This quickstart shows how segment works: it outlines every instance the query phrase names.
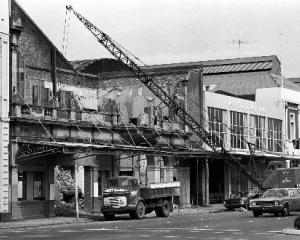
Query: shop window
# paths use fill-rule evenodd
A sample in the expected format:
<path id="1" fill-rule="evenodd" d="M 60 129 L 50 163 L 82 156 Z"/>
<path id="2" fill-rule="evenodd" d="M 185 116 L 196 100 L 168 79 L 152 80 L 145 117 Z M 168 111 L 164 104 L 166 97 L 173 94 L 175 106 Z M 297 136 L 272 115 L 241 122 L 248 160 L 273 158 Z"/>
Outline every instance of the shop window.
<path id="1" fill-rule="evenodd" d="M 268 121 L 268 150 L 271 151 L 278 152 L 282 152 L 282 121 L 280 120 L 269 118 Z"/>
<path id="2" fill-rule="evenodd" d="M 42 172 L 33 172 L 33 199 L 35 200 L 39 200 L 44 199 L 43 188 L 43 177 L 44 173 Z"/>
<path id="3" fill-rule="evenodd" d="M 265 149 L 266 147 L 266 136 L 265 121 L 265 117 L 254 115 L 250 115 L 250 142 L 254 144 L 255 144 L 256 148 L 261 149 Z"/>
<path id="4" fill-rule="evenodd" d="M 26 194 L 27 190 L 27 176 L 26 172 L 18 172 L 18 200 L 26 200 L 27 198 Z"/>
<path id="5" fill-rule="evenodd" d="M 246 142 L 248 137 L 247 119 L 247 115 L 244 113 L 232 111 L 230 111 L 230 123 L 231 139 L 230 137 L 231 143 L 231 147 L 233 148 L 244 149 L 248 146 L 246 146 Z"/>
<path id="6" fill-rule="evenodd" d="M 208 107 L 208 116 L 209 132 L 214 140 L 214 142 L 216 142 L 218 146 L 223 146 L 223 142 L 224 142 L 226 132 L 225 121 L 225 117 L 226 111 L 222 109 Z"/>

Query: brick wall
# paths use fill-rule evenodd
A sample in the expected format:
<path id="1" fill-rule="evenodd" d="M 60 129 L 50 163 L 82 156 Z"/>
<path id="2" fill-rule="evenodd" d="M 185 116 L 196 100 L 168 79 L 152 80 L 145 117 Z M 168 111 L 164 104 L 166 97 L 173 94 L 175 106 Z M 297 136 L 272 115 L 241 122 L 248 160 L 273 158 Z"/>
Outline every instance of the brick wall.
<path id="1" fill-rule="evenodd" d="M 54 47 L 50 41 L 41 31 L 38 27 L 22 9 L 12 0 L 12 18 L 14 22 L 21 23 L 22 28 L 18 40 L 18 64 L 17 68 L 18 76 L 18 90 L 22 96 L 23 100 L 28 104 L 32 104 L 32 86 L 35 85 L 42 86 L 48 88 L 53 89 L 53 85 L 51 77 L 51 51 Z M 56 54 L 56 68 L 57 66 L 56 80 L 58 84 L 58 88 L 62 86 L 73 86 L 77 88 L 87 88 L 94 89 L 97 85 L 97 78 L 92 76 L 84 76 L 75 72 L 69 62 L 65 59 L 63 57 L 57 49 Z"/>
<path id="2" fill-rule="evenodd" d="M 201 112 L 200 108 L 203 104 L 203 99 L 200 99 L 200 90 L 204 88 L 203 87 L 202 83 L 200 80 L 200 72 L 196 71 L 191 71 L 188 77 L 187 91 L 188 95 L 187 100 L 187 111 L 197 122 L 201 124 L 203 119 L 200 114 Z M 194 141 L 199 141 L 199 139 L 197 136 L 193 135 L 191 139 Z M 196 146 L 199 147 L 199 146 L 200 145 Z"/>

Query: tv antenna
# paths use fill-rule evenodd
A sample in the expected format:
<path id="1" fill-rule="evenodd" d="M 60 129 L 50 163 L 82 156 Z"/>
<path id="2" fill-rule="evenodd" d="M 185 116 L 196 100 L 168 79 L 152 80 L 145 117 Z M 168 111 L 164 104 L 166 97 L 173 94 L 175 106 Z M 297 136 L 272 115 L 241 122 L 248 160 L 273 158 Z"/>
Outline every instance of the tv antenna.
<path id="1" fill-rule="evenodd" d="M 245 41 L 238 39 L 239 40 L 234 40 L 233 39 L 232 44 L 237 44 L 238 46 L 238 52 L 240 58 L 240 53 L 241 45 L 245 44 L 244 45 L 251 43 L 249 41 Z"/>

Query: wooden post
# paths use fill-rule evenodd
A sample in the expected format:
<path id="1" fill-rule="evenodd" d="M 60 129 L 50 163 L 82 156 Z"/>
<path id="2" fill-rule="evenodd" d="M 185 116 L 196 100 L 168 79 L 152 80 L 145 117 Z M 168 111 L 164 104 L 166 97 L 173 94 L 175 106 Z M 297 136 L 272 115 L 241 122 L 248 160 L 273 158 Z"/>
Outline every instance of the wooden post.
<path id="1" fill-rule="evenodd" d="M 74 175 L 75 179 L 75 198 L 76 214 L 76 219 L 78 222 L 79 218 L 79 213 L 78 198 L 78 187 L 77 180 L 78 182 L 77 177 L 78 177 L 77 174 L 78 176 L 77 170 L 78 172 L 78 166 L 76 162 L 75 164 L 75 175 L 74 173 L 75 177 Z"/>
<path id="2" fill-rule="evenodd" d="M 205 198 L 206 206 L 209 206 L 210 202 L 209 204 L 209 168 L 208 159 L 205 159 L 205 181 L 206 179 L 205 184 L 205 190 L 206 188 L 205 195 L 206 197 Z"/>
<path id="3" fill-rule="evenodd" d="M 197 207 L 197 211 L 198 213 L 198 208 L 199 204 L 198 199 L 199 201 L 198 197 L 199 193 L 198 194 L 199 188 L 199 176 L 198 178 L 199 174 L 199 171 L 198 166 L 199 168 L 198 157 L 197 160 L 197 167 L 196 176 L 197 174 L 196 179 L 196 189 L 197 187 L 196 192 L 196 197 Z"/>

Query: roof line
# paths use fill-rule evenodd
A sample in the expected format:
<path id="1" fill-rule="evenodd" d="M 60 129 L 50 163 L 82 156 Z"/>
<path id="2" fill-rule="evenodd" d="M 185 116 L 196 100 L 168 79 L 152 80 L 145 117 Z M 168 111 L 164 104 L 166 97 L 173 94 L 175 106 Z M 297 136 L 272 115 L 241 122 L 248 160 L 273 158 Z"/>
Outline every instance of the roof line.
<path id="1" fill-rule="evenodd" d="M 56 52 L 62 57 L 71 68 L 73 70 L 76 72 L 78 72 L 77 71 L 71 63 L 65 57 L 60 51 L 47 36 L 34 21 L 21 6 L 17 1 L 18 0 L 12 0 L 22 12 L 26 17 L 34 26 L 39 32 L 50 44 L 54 49 L 55 47 Z"/>

